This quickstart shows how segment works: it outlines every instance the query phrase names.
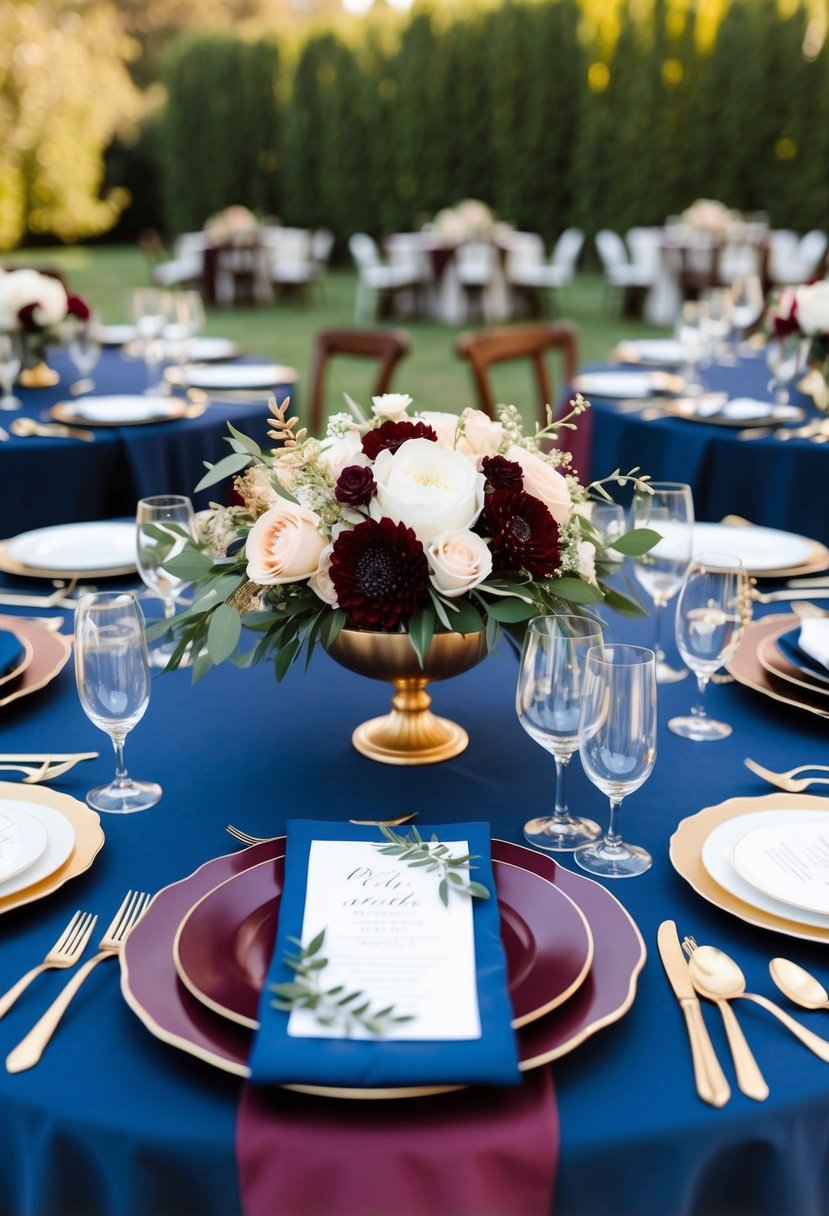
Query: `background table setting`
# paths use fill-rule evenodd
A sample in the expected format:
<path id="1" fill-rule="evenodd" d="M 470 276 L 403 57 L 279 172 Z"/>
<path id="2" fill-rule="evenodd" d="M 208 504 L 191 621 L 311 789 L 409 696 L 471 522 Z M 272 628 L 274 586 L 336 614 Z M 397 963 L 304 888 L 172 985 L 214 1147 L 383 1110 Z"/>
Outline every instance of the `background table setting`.
<path id="1" fill-rule="evenodd" d="M 820 1162 L 828 1099 L 822 1063 L 767 1012 L 741 1000 L 734 1005 L 770 1094 L 761 1104 L 738 1090 L 719 1013 L 707 1003 L 703 1015 L 732 1093 L 720 1109 L 698 1098 L 683 1017 L 657 958 L 656 935 L 662 921 L 735 957 L 751 990 L 774 999 L 825 1039 L 824 1013 L 799 1010 L 776 990 L 767 971 L 770 958 L 784 954 L 825 981 L 825 912 L 788 910 L 787 917 L 763 909 L 756 888 L 729 870 L 722 832 L 736 844 L 739 819 L 768 830 L 827 806 L 818 794 L 776 792 L 742 762 L 749 755 L 774 770 L 827 761 L 824 724 L 800 701 L 800 690 L 768 673 L 775 690 L 792 687 L 785 703 L 740 676 L 767 621 L 789 636 L 800 621 L 785 604 L 757 605 L 759 616 L 730 665 L 736 681 L 709 688 L 709 709 L 731 723 L 732 736 L 712 745 L 694 744 L 666 729 L 669 717 L 688 708 L 690 680 L 658 688 L 658 758 L 649 780 L 625 802 L 626 834 L 653 854 L 653 867 L 635 882 L 594 881 L 565 853 L 545 854 L 523 843 L 523 822 L 552 808 L 553 760 L 524 733 L 515 712 L 517 663 L 504 649 L 470 671 L 434 687 L 435 706 L 466 726 L 470 747 L 447 764 L 398 769 L 366 759 L 351 746 L 351 729 L 388 701 L 384 688 L 316 655 L 307 674 L 293 669 L 278 687 L 269 668 L 222 666 L 194 687 L 187 669 L 154 675 L 148 711 L 129 739 L 130 771 L 162 784 L 162 800 L 141 815 L 100 815 L 84 805 L 85 792 L 113 769 L 110 754 L 78 762 L 48 785 L 3 781 L 0 810 L 27 809 L 73 830 L 72 853 L 42 878 L 1 897 L 0 971 L 5 991 L 42 959 L 78 910 L 99 916 L 94 945 L 129 891 L 158 893 L 123 950 L 121 989 L 111 963 L 97 968 L 77 995 L 36 1067 L 0 1076 L 2 1121 L 9 1162 L 0 1182 L 4 1210 L 52 1212 L 239 1211 L 239 1173 L 256 1167 L 235 1142 L 241 1122 L 251 1018 L 268 967 L 288 819 L 322 820 L 338 837 L 349 819 L 386 819 L 414 811 L 429 826 L 480 820 L 489 825 L 523 1085 L 500 1093 L 531 1101 L 522 1158 L 511 1157 L 515 1211 L 537 1210 L 555 1160 L 556 1126 L 536 1089 L 552 1070 L 559 1128 L 555 1212 L 819 1213 L 827 1202 Z M 367 1148 L 420 1137 L 435 1190 L 421 1191 L 422 1211 L 435 1210 L 449 1168 L 429 1134 L 449 1120 L 468 1128 L 486 1089 L 358 1102 L 337 1095 L 284 1092 L 268 1115 L 279 1131 L 286 1204 L 307 1191 L 309 1169 L 329 1160 L 349 1199 L 361 1184 L 348 1165 L 358 1159 L 365 1182 Z M 83 755 L 103 741 L 83 714 L 68 661 L 36 692 L 0 707 L 4 753 Z M 59 992 L 66 975 L 51 970 L 33 980 L 1 1020 L 3 1052 L 8 1055 Z M 605 823 L 606 801 L 574 762 L 570 776 L 570 809 Z M 654 622 L 609 617 L 609 638 L 649 644 Z M 245 849 L 225 832 L 227 823 L 268 839 Z M 62 637 L 34 624 L 19 630 L 58 640 Z M 543 1158 L 540 1178 L 527 1167 L 527 1155 Z M 480 1143 L 501 1144 L 487 1123 Z M 519 1186 L 520 1160 L 533 1181 Z M 811 703 L 824 685 L 812 675 Z"/>

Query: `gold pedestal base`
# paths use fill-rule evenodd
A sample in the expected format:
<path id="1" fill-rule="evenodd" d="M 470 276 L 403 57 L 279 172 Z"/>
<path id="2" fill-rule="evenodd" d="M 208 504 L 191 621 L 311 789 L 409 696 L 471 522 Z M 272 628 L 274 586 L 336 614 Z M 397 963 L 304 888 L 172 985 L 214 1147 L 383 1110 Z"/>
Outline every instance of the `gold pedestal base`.
<path id="1" fill-rule="evenodd" d="M 47 365 L 43 360 L 31 367 L 23 369 L 20 373 L 18 379 L 20 385 L 27 388 L 44 388 L 56 386 L 60 379 L 59 373 Z"/>

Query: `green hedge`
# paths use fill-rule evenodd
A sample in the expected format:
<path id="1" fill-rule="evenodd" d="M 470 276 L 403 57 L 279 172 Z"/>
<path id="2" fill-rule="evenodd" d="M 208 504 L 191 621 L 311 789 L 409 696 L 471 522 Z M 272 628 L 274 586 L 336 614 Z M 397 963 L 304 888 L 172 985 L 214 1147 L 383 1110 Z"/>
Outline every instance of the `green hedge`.
<path id="1" fill-rule="evenodd" d="M 775 227 L 829 227 L 829 48 L 803 53 L 808 14 L 798 2 L 781 11 L 776 0 L 731 0 L 711 47 L 701 51 L 692 5 L 683 11 L 668 0 L 654 0 L 652 21 L 638 22 L 624 4 L 618 41 L 606 55 L 582 39 L 583 0 L 509 0 L 498 7 L 475 8 L 454 17 L 422 3 L 403 24 L 390 29 L 388 21 L 354 23 L 361 41 L 348 41 L 342 32 L 316 33 L 297 49 L 278 47 L 273 40 L 247 42 L 228 36 L 190 37 L 172 50 L 165 71 L 168 101 L 160 140 L 166 228 L 172 232 L 200 227 L 209 213 L 236 201 L 292 224 L 330 226 L 342 241 L 356 229 L 379 233 L 412 228 L 441 207 L 467 197 L 483 198 L 505 219 L 552 239 L 570 223 L 587 231 L 659 222 L 704 195 L 746 211 L 766 211 Z"/>

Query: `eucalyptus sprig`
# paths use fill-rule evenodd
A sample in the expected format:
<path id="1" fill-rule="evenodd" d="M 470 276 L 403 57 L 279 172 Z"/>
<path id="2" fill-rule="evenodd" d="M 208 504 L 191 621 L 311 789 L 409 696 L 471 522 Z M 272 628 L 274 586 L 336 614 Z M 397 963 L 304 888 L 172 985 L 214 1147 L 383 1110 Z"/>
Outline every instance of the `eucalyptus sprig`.
<path id="1" fill-rule="evenodd" d="M 433 833 L 429 842 L 425 841 L 416 828 L 412 827 L 409 835 L 403 835 L 381 825 L 380 830 L 386 840 L 386 844 L 375 843 L 374 847 L 384 854 L 398 857 L 409 866 L 423 868 L 430 872 L 436 872 L 439 876 L 438 893 L 444 905 L 448 906 L 450 890 L 482 900 L 490 898 L 490 891 L 486 886 L 473 880 L 464 881 L 459 871 L 469 871 L 475 868 L 470 863 L 477 855 L 470 854 L 453 856 L 446 845 Z"/>
<path id="2" fill-rule="evenodd" d="M 317 1022 L 326 1028 L 342 1028 L 348 1036 L 358 1027 L 378 1036 L 386 1035 L 393 1026 L 413 1020 L 413 1016 L 396 1014 L 393 1005 L 373 1010 L 369 1000 L 361 990 L 349 991 L 341 983 L 324 990 L 321 986 L 321 974 L 328 965 L 328 959 L 319 955 L 327 932 L 324 928 L 306 947 L 300 940 L 290 936 L 288 940 L 298 947 L 297 954 L 286 954 L 283 961 L 295 974 L 294 981 L 270 985 L 277 998 L 272 1003 L 275 1008 L 285 1012 L 291 1012 L 296 1009 L 306 1009 L 312 1012 Z"/>

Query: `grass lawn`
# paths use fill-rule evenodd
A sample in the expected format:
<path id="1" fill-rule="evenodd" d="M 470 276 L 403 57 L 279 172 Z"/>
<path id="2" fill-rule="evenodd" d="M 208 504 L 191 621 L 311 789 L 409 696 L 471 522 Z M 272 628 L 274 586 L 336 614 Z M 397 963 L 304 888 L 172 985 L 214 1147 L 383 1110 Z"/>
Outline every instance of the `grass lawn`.
<path id="1" fill-rule="evenodd" d="M 289 297 L 268 307 L 244 307 L 209 310 L 205 333 L 237 340 L 244 349 L 299 368 L 299 394 L 301 410 L 303 384 L 307 380 L 315 334 L 324 327 L 352 325 L 356 276 L 350 268 L 333 268 L 325 278 L 323 292 L 306 307 Z M 4 260 L 5 266 L 41 264 L 55 266 L 63 272 L 72 289 L 85 298 L 107 323 L 129 321 L 131 288 L 149 283 L 149 265 L 139 249 L 130 247 L 80 246 L 20 252 Z M 412 394 L 416 408 L 458 411 L 475 402 L 469 367 L 454 354 L 454 342 L 458 329 L 424 321 L 406 322 L 412 341 L 412 352 L 398 370 L 393 388 Z M 622 318 L 605 299 L 603 280 L 598 273 L 582 272 L 571 286 L 560 293 L 558 313 L 576 323 L 580 332 L 580 365 L 603 358 L 620 338 L 642 337 L 665 332 Z M 367 405 L 372 377 L 368 363 L 340 358 L 333 363 L 327 386 L 327 405 L 332 412 L 341 408 L 343 390 Z M 535 418 L 535 393 L 528 367 L 519 363 L 498 367 L 494 378 L 499 399 L 519 406 L 529 421 Z M 552 361 L 555 392 L 561 387 L 560 372 Z"/>

